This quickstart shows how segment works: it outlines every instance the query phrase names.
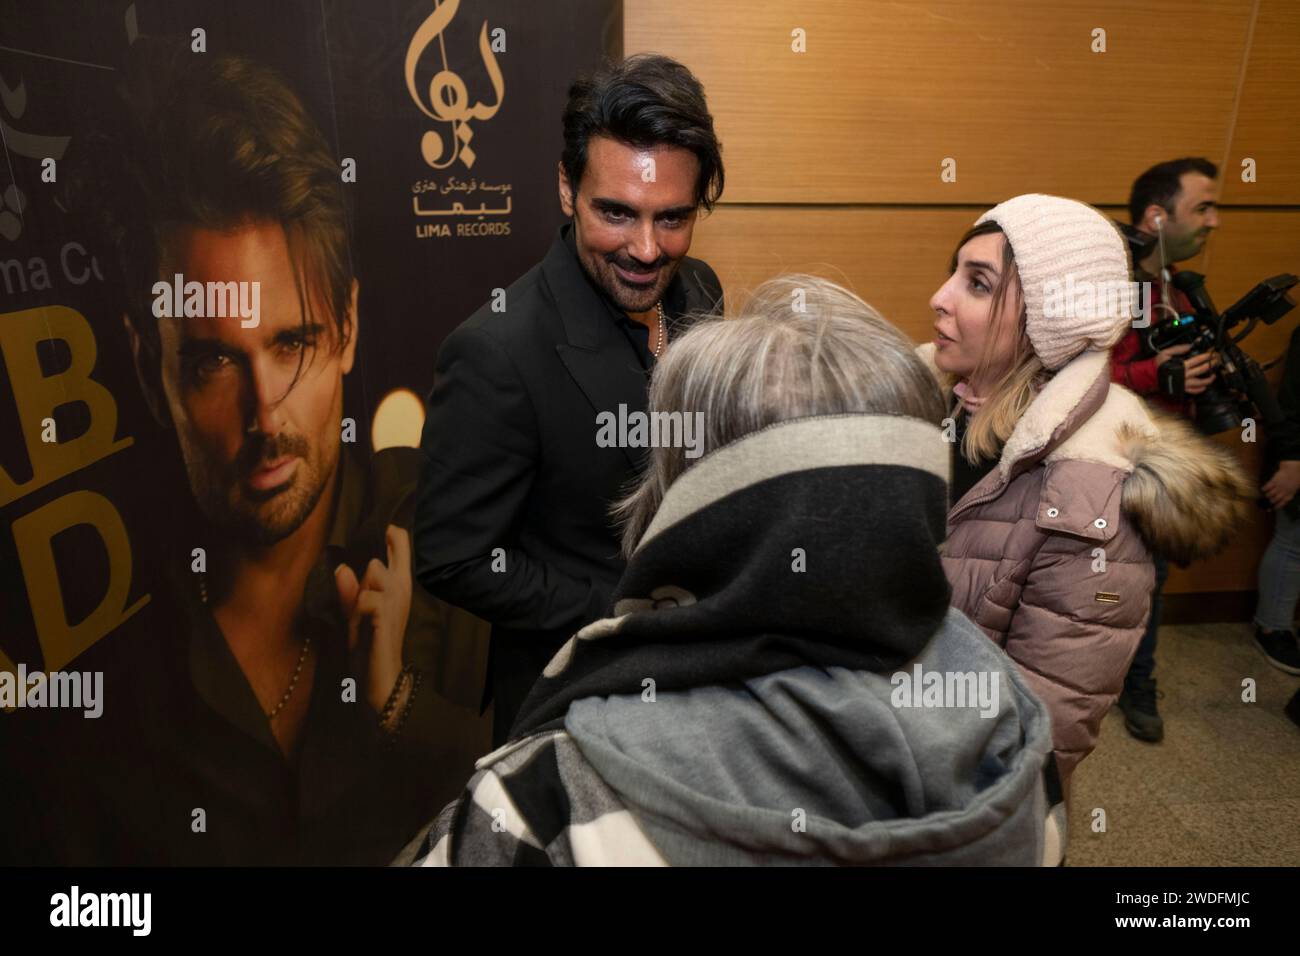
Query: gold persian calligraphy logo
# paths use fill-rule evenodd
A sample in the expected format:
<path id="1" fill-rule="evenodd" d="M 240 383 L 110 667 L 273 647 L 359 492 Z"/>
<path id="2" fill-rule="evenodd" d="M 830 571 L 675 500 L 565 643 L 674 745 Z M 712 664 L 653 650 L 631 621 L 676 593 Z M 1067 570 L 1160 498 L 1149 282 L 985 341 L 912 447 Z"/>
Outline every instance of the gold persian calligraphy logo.
<path id="1" fill-rule="evenodd" d="M 423 178 L 412 184 L 412 212 L 416 218 L 414 235 L 418 239 L 505 238 L 511 235 L 510 216 L 513 210 L 512 183 L 463 178 L 463 171 L 474 167 L 478 158 L 471 144 L 475 134 L 471 124 L 490 121 L 502 106 L 506 84 L 495 54 L 505 52 L 505 30 L 499 27 L 490 31 L 485 19 L 478 32 L 478 51 L 495 99 L 493 103 L 472 102 L 464 79 L 450 68 L 447 50 L 448 28 L 460 7 L 460 0 L 434 0 L 434 12 L 419 26 L 406 52 L 405 79 L 410 97 L 436 128 L 424 131 L 419 148 L 425 165 L 444 174 Z M 433 76 L 423 97 L 415 77 L 422 57 L 436 45 L 439 69 Z M 461 163 L 460 177 L 452 172 L 457 163 Z"/>
<path id="2" fill-rule="evenodd" d="M 459 160 L 466 169 L 472 169 L 477 157 L 471 145 L 474 134 L 470 121 L 484 122 L 494 118 L 504 99 L 505 84 L 489 35 L 486 18 L 480 27 L 478 47 L 496 101 L 487 105 L 480 100 L 471 105 L 465 82 L 449 65 L 445 32 L 459 9 L 460 0 L 434 0 L 435 11 L 418 27 L 407 50 L 404 70 L 407 89 L 412 99 L 423 114 L 439 127 L 425 131 L 420 142 L 421 155 L 428 166 L 438 170 L 446 169 Z M 436 42 L 442 68 L 432 77 L 425 97 L 416 86 L 416 71 L 422 57 Z"/>

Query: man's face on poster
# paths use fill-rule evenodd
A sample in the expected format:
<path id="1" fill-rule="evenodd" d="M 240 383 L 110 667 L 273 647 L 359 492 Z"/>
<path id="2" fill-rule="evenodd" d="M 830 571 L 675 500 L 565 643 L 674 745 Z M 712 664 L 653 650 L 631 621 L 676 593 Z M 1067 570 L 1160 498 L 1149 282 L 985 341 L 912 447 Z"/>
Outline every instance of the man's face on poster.
<path id="1" fill-rule="evenodd" d="M 586 272 L 622 310 L 632 313 L 648 312 L 659 302 L 690 246 L 697 212 L 696 187 L 701 165 L 692 151 L 674 146 L 635 147 L 605 136 L 596 136 L 589 141 L 586 167 L 575 192 L 561 165 L 559 189 L 563 213 L 573 218 L 577 253 Z"/>
<path id="2" fill-rule="evenodd" d="M 254 546 L 268 546 L 290 535 L 308 518 L 335 474 L 339 455 L 344 376 L 351 368 L 355 350 L 355 282 L 349 321 L 353 333 L 341 349 L 338 327 L 323 309 L 313 309 L 305 324 L 286 233 L 278 223 L 261 222 L 226 231 L 187 227 L 174 233 L 162 271 L 165 280 L 180 272 L 185 282 L 260 282 L 260 316 L 256 326 L 244 328 L 239 317 L 160 318 L 161 384 L 197 503 L 212 523 Z"/>

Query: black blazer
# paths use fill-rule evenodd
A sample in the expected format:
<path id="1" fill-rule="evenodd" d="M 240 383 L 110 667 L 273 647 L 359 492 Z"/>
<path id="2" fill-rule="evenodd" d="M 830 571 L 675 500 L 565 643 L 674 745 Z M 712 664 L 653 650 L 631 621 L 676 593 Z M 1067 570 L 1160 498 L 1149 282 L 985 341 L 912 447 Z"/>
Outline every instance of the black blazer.
<path id="1" fill-rule="evenodd" d="M 545 258 L 506 290 L 504 312 L 485 305 L 452 332 L 440 349 L 421 445 L 425 455 L 414 524 L 415 577 L 431 594 L 492 622 L 491 649 L 484 699 L 495 698 L 494 738 L 502 743 L 523 698 L 549 659 L 578 628 L 603 616 L 624 566 L 608 509 L 640 472 L 646 449 L 597 447 L 597 414 L 626 404 L 629 412 L 646 409 L 648 375 L 613 303 L 587 277 L 576 256 L 571 225 L 564 226 Z M 691 322 L 691 313 L 721 310 L 722 291 L 715 273 L 702 261 L 684 258 L 663 299 L 671 337 Z"/>

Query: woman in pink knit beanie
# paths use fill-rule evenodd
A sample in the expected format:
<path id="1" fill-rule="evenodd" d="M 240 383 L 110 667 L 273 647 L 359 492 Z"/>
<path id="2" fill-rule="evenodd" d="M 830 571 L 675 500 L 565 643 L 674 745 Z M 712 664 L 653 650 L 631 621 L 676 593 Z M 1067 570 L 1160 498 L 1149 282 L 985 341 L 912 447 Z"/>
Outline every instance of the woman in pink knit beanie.
<path id="1" fill-rule="evenodd" d="M 1244 471 L 1232 455 L 1197 434 L 1179 419 L 1158 418 L 1133 393 L 1110 381 L 1108 352 L 1131 323 L 1135 296 L 1125 242 L 1110 221 L 1088 205 L 1059 197 L 1032 194 L 1015 197 L 986 212 L 959 242 L 949 277 L 931 299 L 936 340 L 920 348 L 950 397 L 954 479 L 944 563 L 953 591 L 952 603 L 978 624 L 1017 664 L 1052 713 L 1054 747 L 1063 782 L 1095 745 L 1101 720 L 1117 697 L 1146 622 L 1154 577 L 1152 550 L 1181 565 L 1212 554 L 1224 545 L 1254 496 Z"/>

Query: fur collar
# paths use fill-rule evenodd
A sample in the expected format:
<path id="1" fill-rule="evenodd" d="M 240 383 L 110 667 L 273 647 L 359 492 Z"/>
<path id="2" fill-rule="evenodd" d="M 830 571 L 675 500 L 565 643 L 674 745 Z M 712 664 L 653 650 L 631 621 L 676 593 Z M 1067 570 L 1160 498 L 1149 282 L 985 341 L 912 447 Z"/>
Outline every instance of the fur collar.
<path id="1" fill-rule="evenodd" d="M 1153 412 L 1154 432 L 1119 426 L 1120 453 L 1134 464 L 1123 485 L 1122 507 L 1151 549 L 1182 566 L 1217 554 L 1246 524 L 1259 493 L 1234 451 L 1200 434 L 1184 418 Z"/>
<path id="2" fill-rule="evenodd" d="M 1108 500 L 1109 494 L 1102 484 L 1122 485 L 1121 507 L 1153 551 L 1180 565 L 1208 557 L 1221 550 L 1246 521 L 1257 490 L 1234 453 L 1202 435 L 1185 419 L 1152 411 L 1136 394 L 1110 381 L 1109 352 L 1089 350 L 1081 354 L 1057 372 L 1026 411 L 1006 443 L 997 468 L 974 488 L 950 514 L 950 521 L 973 503 L 997 496 L 1016 474 L 1040 460 L 1048 467 L 1053 479 L 1043 485 L 1047 494 L 1072 488 L 1087 522 L 1077 528 L 1070 526 L 1063 494 L 1057 518 L 1048 529 L 1102 539 L 1113 535 L 1114 521 L 1107 522 L 1108 532 L 1094 534 L 1088 529 L 1087 499 Z M 917 351 L 941 383 L 947 379 L 933 363 L 934 345 L 926 344 Z"/>
<path id="3" fill-rule="evenodd" d="M 1048 462 L 1071 459 L 1096 461 L 1130 472 L 1135 464 L 1126 454 L 1118 432 L 1125 426 L 1135 435 L 1157 436 L 1158 431 L 1145 404 L 1125 388 L 1110 383 L 1109 352 L 1090 350 L 1082 353 L 1064 366 L 1051 378 L 1018 422 L 1004 446 L 997 469 L 1000 481 L 1006 482 L 1022 462 L 1045 458 Z M 918 347 L 918 355 L 944 387 L 946 397 L 951 394 L 948 378 L 935 364 L 933 342 Z"/>
<path id="4" fill-rule="evenodd" d="M 1017 423 L 1003 450 L 998 469 L 1003 479 L 1007 479 L 1020 462 L 1045 456 L 1050 461 L 1068 459 L 1094 460 L 1131 471 L 1132 463 L 1124 458 L 1119 448 L 1117 427 L 1125 423 L 1140 432 L 1154 432 L 1149 415 L 1141 401 L 1120 386 L 1110 386 L 1109 352 L 1089 350 L 1082 353 L 1059 370 L 1048 382 Z"/>

